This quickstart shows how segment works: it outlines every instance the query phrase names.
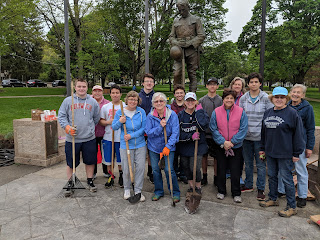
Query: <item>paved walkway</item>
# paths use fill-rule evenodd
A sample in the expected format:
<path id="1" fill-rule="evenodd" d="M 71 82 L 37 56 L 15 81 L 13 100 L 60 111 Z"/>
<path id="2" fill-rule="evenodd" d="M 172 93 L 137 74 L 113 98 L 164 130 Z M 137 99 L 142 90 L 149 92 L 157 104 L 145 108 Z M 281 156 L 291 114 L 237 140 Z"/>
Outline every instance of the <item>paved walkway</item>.
<path id="1" fill-rule="evenodd" d="M 299 210 L 299 214 L 288 219 L 279 217 L 276 211 L 285 207 L 285 200 L 280 200 L 280 207 L 267 209 L 260 208 L 255 198 L 256 193 L 243 194 L 243 204 L 235 204 L 229 195 L 224 201 L 218 201 L 215 197 L 216 191 L 210 184 L 203 189 L 204 193 L 198 212 L 193 215 L 187 214 L 183 208 L 185 199 L 181 197 L 181 201 L 174 209 L 171 205 L 171 200 L 168 195 L 156 202 L 151 201 L 153 185 L 145 180 L 143 193 L 146 197 L 146 202 L 131 205 L 128 201 L 123 200 L 123 189 L 118 187 L 117 180 L 115 186 L 111 189 L 105 189 L 103 184 L 105 180 L 100 171 L 96 182 L 98 192 L 89 197 L 65 198 L 58 197 L 62 187 L 66 184 L 65 173 L 65 164 L 62 163 L 24 176 L 1 186 L 0 187 L 0 240 L 37 239 L 69 240 L 102 239 L 320 239 L 320 228 L 316 225 L 307 221 L 308 214 L 303 210 Z M 307 210 L 320 213 L 319 205 L 308 201 Z M 81 181 L 85 180 L 83 164 L 78 169 L 77 175 Z M 186 185 L 180 183 L 181 191 L 183 197 L 186 190 Z M 88 190 L 79 190 L 86 195 Z"/>

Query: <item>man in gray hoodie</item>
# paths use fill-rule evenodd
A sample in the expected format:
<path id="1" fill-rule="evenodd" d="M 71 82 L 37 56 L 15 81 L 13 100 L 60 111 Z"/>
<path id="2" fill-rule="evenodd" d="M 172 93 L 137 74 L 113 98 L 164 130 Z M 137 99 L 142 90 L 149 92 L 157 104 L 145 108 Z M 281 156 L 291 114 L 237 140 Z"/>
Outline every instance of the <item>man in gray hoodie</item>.
<path id="1" fill-rule="evenodd" d="M 253 192 L 253 174 L 254 158 L 256 162 L 257 172 L 257 180 L 256 184 L 258 189 L 257 200 L 265 200 L 265 193 L 264 193 L 266 177 L 266 162 L 259 158 L 259 153 L 261 137 L 261 129 L 263 116 L 265 111 L 274 105 L 269 101 L 268 96 L 264 91 L 260 90 L 262 83 L 262 76 L 258 73 L 252 73 L 247 77 L 247 82 L 249 89 L 240 99 L 239 106 L 243 108 L 248 118 L 248 130 L 247 134 L 243 143 L 243 155 L 245 163 L 245 171 L 246 175 L 244 188 L 243 186 L 241 190 L 243 192 Z"/>
<path id="2" fill-rule="evenodd" d="M 67 166 L 67 176 L 70 180 L 73 172 L 72 143 L 72 138 L 75 137 L 75 156 L 76 168 L 80 163 L 80 152 L 82 152 L 83 161 L 86 166 L 87 182 L 87 187 L 91 192 L 95 192 L 97 189 L 93 182 L 93 174 L 95 165 L 97 161 L 95 131 L 95 127 L 100 119 L 100 110 L 99 105 L 96 100 L 91 97 L 87 94 L 88 84 L 86 80 L 82 79 L 76 79 L 75 83 L 74 104 L 74 128 L 72 125 L 72 96 L 66 98 L 61 105 L 58 114 L 58 119 L 61 126 L 66 132 L 66 140 L 65 147 Z M 65 196 L 70 196 L 71 192 L 72 181 L 68 183 L 69 187 L 66 189 Z"/>

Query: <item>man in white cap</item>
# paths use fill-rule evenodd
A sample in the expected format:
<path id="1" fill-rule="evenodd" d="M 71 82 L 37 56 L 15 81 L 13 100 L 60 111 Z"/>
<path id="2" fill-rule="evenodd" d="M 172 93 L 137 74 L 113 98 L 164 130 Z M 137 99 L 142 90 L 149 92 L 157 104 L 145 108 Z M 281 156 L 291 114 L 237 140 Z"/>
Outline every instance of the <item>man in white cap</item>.
<path id="1" fill-rule="evenodd" d="M 101 111 L 102 106 L 108 103 L 109 103 L 109 101 L 103 97 L 103 90 L 102 86 L 99 85 L 95 85 L 92 89 L 92 96 L 98 103 Z M 97 153 L 98 151 L 98 145 L 100 145 L 100 150 L 102 147 L 101 142 L 103 138 L 105 131 L 105 127 L 103 126 L 98 123 L 95 127 L 96 145 Z M 108 167 L 103 164 L 102 163 L 103 169 L 103 173 L 107 175 L 108 173 L 107 168 Z M 93 178 L 94 179 L 96 178 L 97 170 L 97 164 L 96 162 L 95 166 Z"/>

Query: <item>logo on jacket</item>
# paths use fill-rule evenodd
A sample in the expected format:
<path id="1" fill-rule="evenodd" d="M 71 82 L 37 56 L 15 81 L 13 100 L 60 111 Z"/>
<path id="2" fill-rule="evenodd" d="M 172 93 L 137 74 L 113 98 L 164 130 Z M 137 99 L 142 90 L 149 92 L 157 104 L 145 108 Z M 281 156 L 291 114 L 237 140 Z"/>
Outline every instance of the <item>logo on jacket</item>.
<path id="1" fill-rule="evenodd" d="M 271 117 L 267 117 L 264 121 L 264 125 L 265 123 L 266 128 L 276 128 L 281 124 L 284 122 L 285 122 L 281 117 L 277 116 L 269 116 Z"/>

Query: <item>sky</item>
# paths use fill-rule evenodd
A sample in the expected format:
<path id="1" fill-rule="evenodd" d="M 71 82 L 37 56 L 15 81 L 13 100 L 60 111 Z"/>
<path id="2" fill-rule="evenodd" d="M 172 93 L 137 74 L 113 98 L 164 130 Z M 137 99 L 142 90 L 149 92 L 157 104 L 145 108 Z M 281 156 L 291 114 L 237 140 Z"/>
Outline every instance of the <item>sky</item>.
<path id="1" fill-rule="evenodd" d="M 258 0 L 226 0 L 224 7 L 229 9 L 228 14 L 227 12 L 225 21 L 227 22 L 226 28 L 231 31 L 230 35 L 224 40 L 230 40 L 234 42 L 236 42 L 238 38 L 242 31 L 242 29 L 250 19 L 252 15 L 252 10 L 255 5 L 257 1 Z"/>

